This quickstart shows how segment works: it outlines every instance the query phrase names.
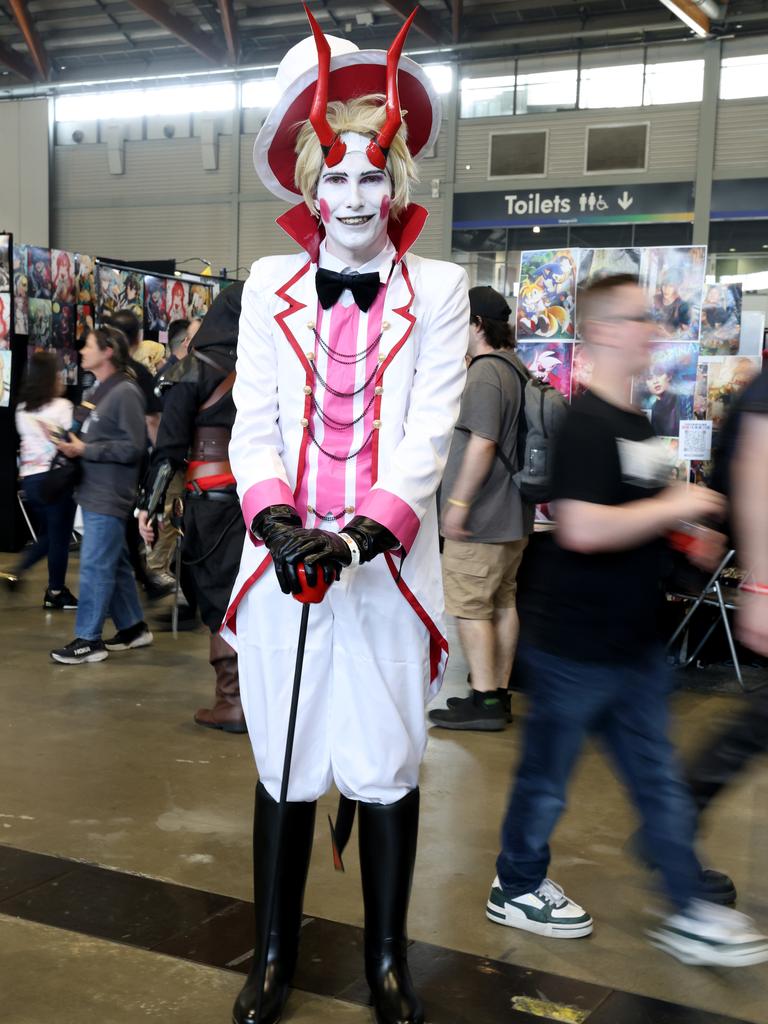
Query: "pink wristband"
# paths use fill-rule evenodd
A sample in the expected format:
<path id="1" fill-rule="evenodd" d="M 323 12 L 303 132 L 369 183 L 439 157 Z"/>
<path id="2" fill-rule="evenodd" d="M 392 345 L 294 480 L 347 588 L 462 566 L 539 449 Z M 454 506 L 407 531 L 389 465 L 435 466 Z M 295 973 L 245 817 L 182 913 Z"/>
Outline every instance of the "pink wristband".
<path id="1" fill-rule="evenodd" d="M 749 584 L 742 584 L 741 589 L 746 592 L 766 596 L 768 596 L 768 585 L 756 583 Z"/>

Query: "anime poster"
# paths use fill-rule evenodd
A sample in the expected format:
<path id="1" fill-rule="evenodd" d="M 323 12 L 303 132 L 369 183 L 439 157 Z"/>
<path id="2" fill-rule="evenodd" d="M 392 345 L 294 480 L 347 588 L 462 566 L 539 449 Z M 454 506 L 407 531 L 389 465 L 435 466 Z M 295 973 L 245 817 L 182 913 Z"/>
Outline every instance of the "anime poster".
<path id="1" fill-rule="evenodd" d="M 661 437 L 675 437 L 679 436 L 680 420 L 693 419 L 694 397 L 697 374 L 698 344 L 658 342 L 651 345 L 651 358 L 648 370 L 642 377 L 635 378 L 633 385 L 633 399 L 647 414 L 655 433 Z"/>
<path id="2" fill-rule="evenodd" d="M 708 402 L 708 389 L 709 371 L 708 360 L 700 358 L 698 362 L 694 391 L 693 408 L 693 415 L 694 419 L 707 420 Z"/>
<path id="3" fill-rule="evenodd" d="M 198 283 L 190 285 L 189 294 L 188 319 L 202 319 L 205 315 L 210 307 L 212 300 L 210 286 Z"/>
<path id="4" fill-rule="evenodd" d="M 515 349 L 532 376 L 553 386 L 569 401 L 571 395 L 571 385 L 573 354 L 573 344 L 569 342 L 561 343 L 533 342 L 520 342 Z"/>
<path id="5" fill-rule="evenodd" d="M 697 461 L 690 462 L 690 482 L 696 485 L 710 487 L 714 470 L 714 460 Z"/>
<path id="6" fill-rule="evenodd" d="M 95 266 L 93 258 L 87 255 L 81 254 L 77 254 L 77 274 L 76 278 L 77 290 L 77 302 L 80 304 L 86 304 L 93 305 L 96 300 L 95 271 Z"/>
<path id="7" fill-rule="evenodd" d="M 27 250 L 27 274 L 29 282 L 29 292 L 30 298 L 50 300 L 52 296 L 52 287 L 50 250 L 44 248 L 29 246 Z"/>
<path id="8" fill-rule="evenodd" d="M 188 318 L 189 296 L 189 283 L 176 279 L 166 281 L 166 313 L 169 326 L 175 320 Z"/>
<path id="9" fill-rule="evenodd" d="M 521 268 L 516 320 L 518 340 L 529 338 L 550 338 L 556 340 L 573 340 L 578 257 L 578 250 L 545 250 L 521 253 Z"/>
<path id="10" fill-rule="evenodd" d="M 61 351 L 62 369 L 63 378 L 66 385 L 76 385 L 78 382 L 78 372 L 79 368 L 77 352 L 71 348 L 66 348 Z"/>
<path id="11" fill-rule="evenodd" d="M 12 353 L 9 349 L 0 350 L 0 407 L 7 408 L 10 404 L 11 383 Z"/>
<path id="12" fill-rule="evenodd" d="M 680 248 L 670 247 L 650 248 L 643 250 L 642 280 L 648 295 L 649 308 L 655 324 L 656 333 L 659 339 L 698 340 L 700 336 L 701 306 L 706 266 L 706 246 L 693 246 Z"/>
<path id="13" fill-rule="evenodd" d="M 117 268 L 99 265 L 97 269 L 98 291 L 97 316 L 100 322 L 107 318 L 113 313 L 117 311 L 122 288 L 121 275 Z"/>
<path id="14" fill-rule="evenodd" d="M 119 274 L 120 282 L 120 290 L 117 301 L 117 310 L 128 309 L 138 318 L 139 322 L 143 325 L 144 315 L 144 285 L 143 276 L 136 272 L 122 270 Z"/>
<path id="15" fill-rule="evenodd" d="M 76 331 L 75 336 L 77 347 L 81 347 L 90 331 L 94 330 L 94 323 L 93 306 L 90 304 L 78 304 L 76 308 Z"/>
<path id="16" fill-rule="evenodd" d="M 0 234 L 0 293 L 11 292 L 11 253 L 10 236 L 7 234 Z"/>
<path id="17" fill-rule="evenodd" d="M 53 249 L 51 253 L 52 285 L 52 300 L 65 304 L 71 304 L 75 302 L 75 257 L 73 253 L 61 250 Z"/>
<path id="18" fill-rule="evenodd" d="M 678 437 L 669 436 L 665 436 L 660 438 L 666 448 L 670 470 L 670 483 L 675 482 L 687 482 L 689 477 L 689 462 L 680 458 L 680 443 Z"/>
<path id="19" fill-rule="evenodd" d="M 14 327 L 17 334 L 28 335 L 28 316 L 29 282 L 27 270 L 27 245 L 13 245 L 13 293 L 14 315 Z"/>
<path id="20" fill-rule="evenodd" d="M 587 391 L 590 385 L 593 371 L 593 362 L 584 345 L 576 343 L 573 347 L 573 356 L 571 397 L 572 401 L 579 397 Z"/>
<path id="21" fill-rule="evenodd" d="M 606 277 L 621 274 L 629 274 L 640 277 L 642 251 L 637 248 L 600 248 L 581 250 L 579 265 L 579 287 L 586 287 Z"/>
<path id="22" fill-rule="evenodd" d="M 168 325 L 166 310 L 166 289 L 167 279 L 151 276 L 144 276 L 144 326 L 145 334 L 149 336 L 159 335 L 160 332 L 167 331 Z"/>
<path id="23" fill-rule="evenodd" d="M 52 345 L 58 349 L 73 348 L 75 339 L 75 305 L 60 303 L 54 299 L 52 303 Z"/>
<path id="24" fill-rule="evenodd" d="M 50 299 L 30 298 L 29 303 L 29 346 L 33 349 L 46 349 L 52 346 L 52 304 Z"/>
<path id="25" fill-rule="evenodd" d="M 9 291 L 0 292 L 0 349 L 9 349 L 11 340 L 12 308 L 12 297 Z"/>
<path id="26" fill-rule="evenodd" d="M 742 296 L 742 284 L 714 284 L 706 287 L 702 308 L 701 331 L 701 355 L 736 355 L 739 351 L 741 331 Z"/>
<path id="27" fill-rule="evenodd" d="M 719 430 L 723 425 L 738 395 L 761 370 L 761 357 L 739 356 L 721 356 L 702 359 L 707 367 L 707 409 L 706 418 L 712 421 L 714 430 Z"/>

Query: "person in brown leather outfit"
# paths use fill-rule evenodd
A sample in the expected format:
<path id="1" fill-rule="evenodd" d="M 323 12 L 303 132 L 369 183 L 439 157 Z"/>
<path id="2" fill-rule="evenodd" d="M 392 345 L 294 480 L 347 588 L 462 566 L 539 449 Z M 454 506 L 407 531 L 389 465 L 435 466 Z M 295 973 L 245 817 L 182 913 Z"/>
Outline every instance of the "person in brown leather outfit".
<path id="1" fill-rule="evenodd" d="M 193 341 L 189 354 L 166 373 L 162 420 L 144 487 L 144 500 L 140 502 L 139 528 L 147 544 L 154 540 L 154 526 L 147 508 L 151 498 L 155 507 L 163 508 L 163 493 L 177 469 L 185 469 L 182 563 L 185 577 L 191 580 L 203 623 L 211 630 L 209 659 L 216 676 L 215 702 L 212 708 L 200 708 L 193 717 L 197 724 L 231 733 L 247 732 L 240 699 L 237 654 L 218 633 L 238 571 L 245 531 L 228 456 L 228 446 L 235 413 L 232 396 L 242 289 L 242 283 L 233 283 L 217 297 Z"/>

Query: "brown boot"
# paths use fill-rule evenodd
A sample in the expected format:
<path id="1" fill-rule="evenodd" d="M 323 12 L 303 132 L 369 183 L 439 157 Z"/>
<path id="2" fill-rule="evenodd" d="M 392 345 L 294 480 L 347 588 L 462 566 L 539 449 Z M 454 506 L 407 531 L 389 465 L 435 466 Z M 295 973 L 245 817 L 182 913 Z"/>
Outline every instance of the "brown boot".
<path id="1" fill-rule="evenodd" d="M 243 733 L 247 731 L 239 694 L 239 683 L 237 655 L 229 645 L 219 634 L 211 634 L 209 661 L 216 673 L 216 700 L 213 709 L 198 709 L 194 717 L 196 723 L 205 727 L 219 729 L 231 733 Z"/>

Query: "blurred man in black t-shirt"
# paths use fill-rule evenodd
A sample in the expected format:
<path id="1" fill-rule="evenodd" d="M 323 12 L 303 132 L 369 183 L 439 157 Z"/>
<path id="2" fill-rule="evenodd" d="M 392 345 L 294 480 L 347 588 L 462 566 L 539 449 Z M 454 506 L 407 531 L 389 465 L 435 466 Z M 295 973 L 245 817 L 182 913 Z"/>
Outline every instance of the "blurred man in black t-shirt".
<path id="1" fill-rule="evenodd" d="M 694 853 L 695 807 L 681 778 L 667 736 L 669 687 L 663 651 L 655 631 L 665 535 L 684 521 L 696 522 L 721 515 L 722 497 L 703 488 L 670 487 L 671 466 L 646 417 L 630 403 L 631 380 L 648 368 L 652 330 L 645 295 L 633 277 L 621 274 L 601 281 L 580 293 L 578 303 L 583 336 L 595 366 L 589 391 L 574 403 L 557 441 L 552 485 L 558 526 L 549 544 L 541 545 L 520 595 L 522 637 L 519 658 L 532 701 L 525 727 L 523 756 L 503 828 L 502 847 L 486 911 L 491 921 L 555 938 L 578 938 L 592 932 L 592 917 L 547 877 L 550 836 L 565 805 L 566 785 L 586 736 L 598 732 L 623 776 L 643 821 L 643 843 L 661 872 L 674 913 L 651 933 L 655 944 L 688 963 L 739 965 L 768 960 L 768 944 L 746 917 L 703 900 L 702 871 Z"/>

